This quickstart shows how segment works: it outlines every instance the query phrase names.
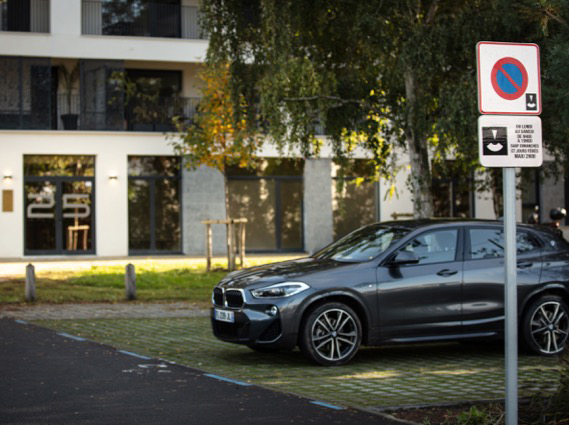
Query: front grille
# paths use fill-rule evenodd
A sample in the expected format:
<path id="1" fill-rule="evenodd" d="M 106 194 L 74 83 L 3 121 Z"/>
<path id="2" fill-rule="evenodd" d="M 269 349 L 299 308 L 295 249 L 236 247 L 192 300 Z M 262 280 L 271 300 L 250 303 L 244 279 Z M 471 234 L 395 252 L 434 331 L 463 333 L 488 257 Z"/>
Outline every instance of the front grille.
<path id="1" fill-rule="evenodd" d="M 227 307 L 234 308 L 241 308 L 243 305 L 243 296 L 241 292 L 242 291 L 234 290 L 226 290 L 225 293 L 225 297 L 227 305 Z"/>
<path id="2" fill-rule="evenodd" d="M 225 305 L 224 304 L 223 299 L 223 292 L 221 288 L 217 288 L 216 286 L 213 291 L 213 299 L 215 304 L 221 306 Z"/>
<path id="3" fill-rule="evenodd" d="M 236 323 L 229 323 L 212 320 L 212 324 L 214 335 L 223 339 L 234 340 L 241 340 L 249 338 L 249 323 L 240 324 Z"/>

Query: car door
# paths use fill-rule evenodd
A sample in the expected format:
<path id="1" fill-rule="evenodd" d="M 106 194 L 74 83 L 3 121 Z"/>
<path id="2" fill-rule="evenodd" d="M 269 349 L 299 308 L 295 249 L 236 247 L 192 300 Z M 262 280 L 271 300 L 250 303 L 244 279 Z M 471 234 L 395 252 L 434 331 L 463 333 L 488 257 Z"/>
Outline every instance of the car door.
<path id="1" fill-rule="evenodd" d="M 466 229 L 465 235 L 466 243 L 464 269 L 463 304 L 463 329 L 465 333 L 490 335 L 496 333 L 502 332 L 504 328 L 504 284 L 505 280 L 504 259 L 504 239 L 502 226 L 473 226 Z M 539 284 L 542 266 L 541 251 L 541 244 L 533 234 L 527 230 L 518 229 L 516 237 L 517 241 L 517 277 L 518 293 L 523 292 L 523 287 Z"/>
<path id="2" fill-rule="evenodd" d="M 420 261 L 416 264 L 394 266 L 389 264 L 389 259 L 377 268 L 378 290 L 378 301 L 380 324 L 380 336 L 381 340 L 401 341 L 425 338 L 429 339 L 460 332 L 461 320 L 462 251 L 462 233 L 460 227 L 447 227 L 424 231 L 393 253 L 393 257 L 401 250 L 416 252 Z"/>

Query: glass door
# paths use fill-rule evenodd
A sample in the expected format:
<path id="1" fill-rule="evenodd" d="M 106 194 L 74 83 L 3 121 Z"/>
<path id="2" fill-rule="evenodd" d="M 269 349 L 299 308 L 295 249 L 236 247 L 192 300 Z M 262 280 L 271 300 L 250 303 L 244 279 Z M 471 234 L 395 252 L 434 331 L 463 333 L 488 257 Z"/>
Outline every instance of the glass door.
<path id="1" fill-rule="evenodd" d="M 55 182 L 46 180 L 47 181 L 31 182 L 24 184 L 25 202 L 25 234 L 26 232 L 25 244 L 26 252 L 36 251 L 48 253 L 57 249 L 56 238 L 57 233 L 56 224 L 56 205 L 57 187 Z"/>
<path id="2" fill-rule="evenodd" d="M 156 254 L 176 254 L 181 252 L 182 248 L 181 215 L 180 160 L 176 157 L 129 156 L 128 200 L 129 238 L 129 254 L 133 255 Z"/>
<path id="3" fill-rule="evenodd" d="M 25 255 L 56 255 L 95 254 L 94 222 L 94 157 L 66 156 L 25 156 L 24 200 L 25 228 Z"/>

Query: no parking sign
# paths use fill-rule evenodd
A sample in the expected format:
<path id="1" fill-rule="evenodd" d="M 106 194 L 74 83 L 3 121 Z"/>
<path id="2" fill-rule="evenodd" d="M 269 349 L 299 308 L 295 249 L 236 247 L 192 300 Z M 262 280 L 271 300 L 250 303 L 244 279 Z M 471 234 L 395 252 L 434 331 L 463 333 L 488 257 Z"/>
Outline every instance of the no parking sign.
<path id="1" fill-rule="evenodd" d="M 477 46 L 479 109 L 482 114 L 492 114 L 539 115 L 541 111 L 541 96 L 539 47 L 535 44 L 490 42 L 480 42 Z"/>

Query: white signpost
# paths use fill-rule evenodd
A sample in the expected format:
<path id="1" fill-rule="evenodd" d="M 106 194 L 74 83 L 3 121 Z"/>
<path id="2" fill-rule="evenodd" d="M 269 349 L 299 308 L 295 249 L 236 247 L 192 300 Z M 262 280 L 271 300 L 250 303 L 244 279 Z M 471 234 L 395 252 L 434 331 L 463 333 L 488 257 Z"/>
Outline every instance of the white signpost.
<path id="1" fill-rule="evenodd" d="M 539 48 L 536 44 L 484 42 L 479 42 L 477 47 L 478 93 L 480 113 L 485 114 L 479 118 L 479 156 L 481 164 L 486 167 L 503 167 L 504 232 L 505 246 L 505 286 L 504 303 L 505 313 L 506 425 L 518 425 L 518 344 L 516 253 L 516 202 L 515 167 L 540 167 L 543 161 L 542 146 L 541 121 L 539 117 L 527 115 L 539 115 L 541 111 L 541 92 L 539 54 Z"/>
<path id="2" fill-rule="evenodd" d="M 483 115 L 478 119 L 479 151 L 480 164 L 486 167 L 540 167 L 543 161 L 541 119 L 536 116 L 523 116 Z"/>
<path id="3" fill-rule="evenodd" d="M 528 115 L 539 115 L 541 111 L 541 95 L 539 47 L 535 44 L 486 42 L 480 42 L 477 46 L 479 109 L 481 114 Z"/>

